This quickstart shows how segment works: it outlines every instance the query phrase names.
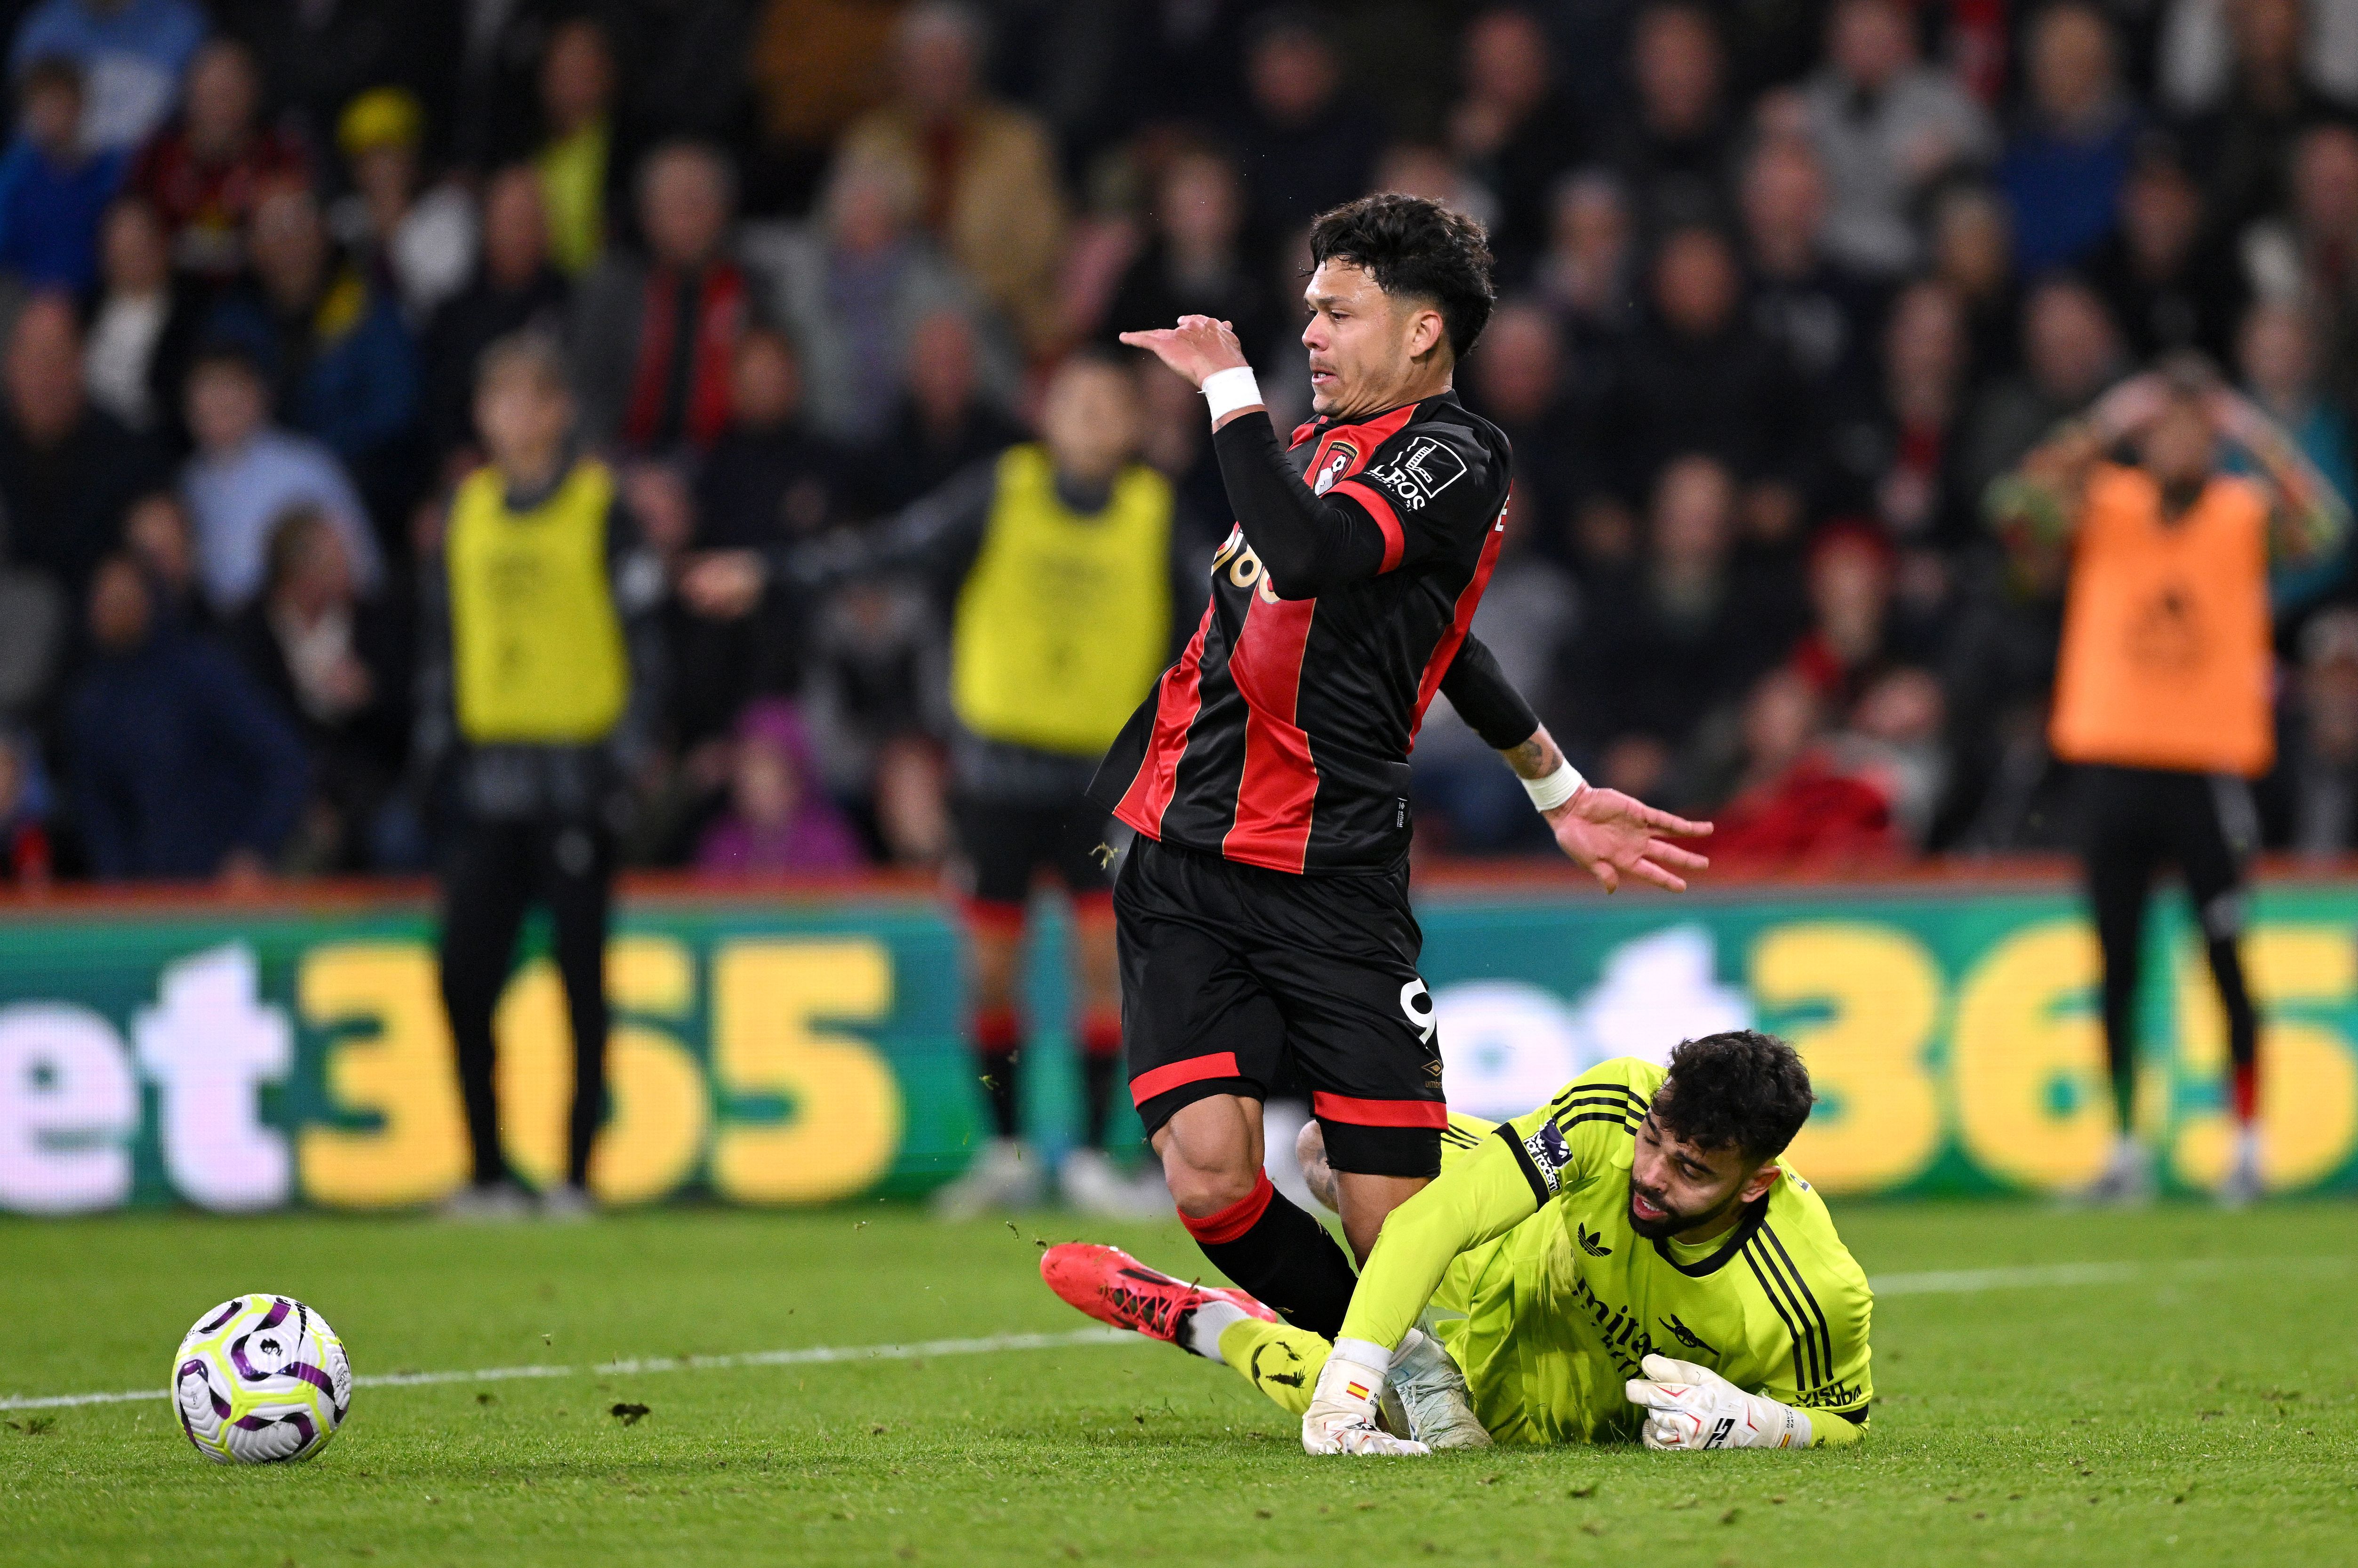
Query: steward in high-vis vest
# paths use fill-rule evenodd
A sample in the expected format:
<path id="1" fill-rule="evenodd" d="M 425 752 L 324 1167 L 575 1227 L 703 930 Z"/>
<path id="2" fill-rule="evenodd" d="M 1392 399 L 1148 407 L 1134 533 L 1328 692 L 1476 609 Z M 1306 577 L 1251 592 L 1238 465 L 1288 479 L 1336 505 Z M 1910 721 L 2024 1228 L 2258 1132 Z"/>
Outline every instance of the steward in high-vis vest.
<path id="1" fill-rule="evenodd" d="M 1041 441 L 1018 445 L 967 470 L 866 534 L 785 548 L 766 558 L 742 553 L 706 557 L 683 579 L 685 596 L 707 614 L 742 614 L 768 579 L 808 590 L 881 571 L 913 568 L 946 588 L 953 604 L 949 687 L 957 826 L 968 881 L 966 911 L 972 1003 L 968 1030 L 989 1095 L 993 1136 L 967 1175 L 939 1195 L 946 1213 L 1027 1206 L 1041 1199 L 1041 1170 L 1020 1141 L 1018 1062 L 1025 1034 L 1016 1004 L 1027 904 L 1035 873 L 1053 871 L 1073 900 L 1078 1034 L 1087 1086 L 1087 1138 L 1057 1172 L 1066 1202 L 1108 1215 L 1161 1212 L 1168 1198 L 1120 1177 L 1104 1153 L 1111 1099 L 1120 1079 L 1120 1023 L 1106 814 L 1083 798 L 1098 760 L 1171 658 L 1174 567 L 1172 487 L 1136 458 L 1141 419 L 1134 368 L 1111 355 L 1084 351 L 1060 365 L 1044 396 Z"/>
<path id="2" fill-rule="evenodd" d="M 2152 1192 L 2151 1162 L 2134 1135 L 2135 1016 L 2143 923 L 2155 870 L 2173 860 L 2189 886 L 2228 1026 L 2238 1139 L 2218 1190 L 2224 1202 L 2248 1202 L 2265 1185 L 2257 1129 L 2256 1018 L 2240 957 L 2246 862 L 2256 843 L 2256 822 L 2248 785 L 2274 762 L 2274 654 L 2267 584 L 2272 557 L 2299 564 L 2331 551 L 2348 526 L 2348 506 L 2265 412 L 2224 386 L 2200 359 L 2184 359 L 2115 387 L 2082 418 L 2066 424 L 1991 490 L 1992 524 L 2017 553 L 2070 552 L 2063 634 L 2048 738 L 2056 757 L 2082 770 L 2085 876 L 2102 950 L 2104 1023 L 2120 1134 L 2109 1166 L 2088 1191 L 2099 1201 L 2138 1201 Z M 2219 464 L 2223 442 L 2244 449 L 2258 476 L 2229 474 Z M 2121 446 L 2134 448 L 2134 462 L 2112 459 Z"/>
<path id="3" fill-rule="evenodd" d="M 503 1152 L 495 1088 L 492 1022 L 525 913 L 535 903 L 549 910 L 574 1046 L 572 1098 L 561 1171 L 555 1162 L 554 1128 L 534 1129 L 522 1147 L 547 1151 L 547 1164 L 531 1173 L 552 1216 L 587 1213 L 591 1148 L 604 1112 L 607 1011 L 604 966 L 617 838 L 628 816 L 628 782 L 649 752 L 660 679 L 656 611 L 663 573 L 617 499 L 615 477 L 603 462 L 575 451 L 573 406 L 555 344 L 522 333 L 494 343 L 481 362 L 475 411 L 490 460 L 460 482 L 449 505 L 439 554 L 424 569 L 417 756 L 449 788 L 460 818 L 444 853 L 440 972 L 471 1145 L 471 1184 L 449 1201 L 462 1217 L 507 1217 L 526 1206 Z"/>

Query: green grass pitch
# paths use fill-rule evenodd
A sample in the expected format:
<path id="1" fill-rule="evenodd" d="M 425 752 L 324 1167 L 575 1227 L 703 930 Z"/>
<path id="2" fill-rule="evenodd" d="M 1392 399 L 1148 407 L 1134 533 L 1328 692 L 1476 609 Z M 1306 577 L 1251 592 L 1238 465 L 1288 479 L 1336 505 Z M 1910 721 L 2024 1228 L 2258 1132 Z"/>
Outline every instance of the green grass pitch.
<path id="1" fill-rule="evenodd" d="M 1870 1274 L 1898 1282 L 1877 1301 L 1874 1433 L 1862 1449 L 1822 1454 L 1652 1454 L 1638 1448 L 1501 1451 L 1394 1462 L 1304 1458 L 1292 1425 L 1231 1374 L 1145 1342 L 719 1370 L 669 1368 L 359 1390 L 348 1424 L 318 1462 L 287 1468 L 217 1469 L 190 1450 L 163 1400 L 0 1411 L 0 1554 L 10 1564 L 419 1564 L 1116 1563 L 1641 1562 L 1646 1563 L 2358 1563 L 2358 1207 L 2316 1203 L 2229 1215 L 2187 1206 L 2118 1217 L 2014 1206 L 1837 1206 L 1842 1229 Z M 1196 1257 L 1176 1226 L 1102 1227 L 1052 1214 L 946 1228 L 904 1207 L 876 1205 L 788 1217 L 676 1208 L 571 1227 L 458 1228 L 418 1220 L 151 1217 L 0 1224 L 0 1398 L 160 1386 L 180 1332 L 217 1299 L 255 1288 L 299 1294 L 343 1334 L 360 1374 L 600 1362 L 1086 1329 L 1037 1280 L 1035 1242 L 1088 1233 L 1184 1271 Z M 629 1425 L 609 1412 L 616 1403 L 650 1407 Z M 2045 1273 L 1934 1277 L 2017 1267 Z"/>

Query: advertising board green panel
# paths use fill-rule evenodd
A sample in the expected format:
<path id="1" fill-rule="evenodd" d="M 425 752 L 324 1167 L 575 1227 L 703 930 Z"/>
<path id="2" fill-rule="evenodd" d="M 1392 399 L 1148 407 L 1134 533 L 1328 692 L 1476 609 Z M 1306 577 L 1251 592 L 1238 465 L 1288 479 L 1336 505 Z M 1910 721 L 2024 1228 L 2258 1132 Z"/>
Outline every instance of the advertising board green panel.
<path id="1" fill-rule="evenodd" d="M 2067 1190 L 2096 1172 L 2115 1133 L 2093 1006 L 2094 944 L 2068 892 L 1914 883 L 1906 887 L 1732 892 L 1685 899 L 1442 893 L 1420 904 L 1453 1108 L 1491 1117 L 1526 1109 L 1591 1063 L 1625 1053 L 1659 1056 L 1686 1035 L 1747 1022 L 1784 1033 L 1805 1051 L 1822 1102 L 1790 1158 L 1828 1190 L 1896 1195 Z M 426 911 L 400 904 L 235 914 L 90 907 L 0 914 L 0 1209 L 61 1213 L 178 1201 L 215 1208 L 399 1206 L 435 1201 L 464 1176 L 464 1141 Z M 729 1203 L 803 1204 L 923 1192 L 961 1169 L 983 1133 L 981 1095 L 962 1044 L 958 937 L 944 908 L 899 897 L 626 899 L 609 958 L 611 1103 L 591 1180 L 614 1203 L 700 1193 Z M 2266 1174 L 2283 1191 L 2358 1184 L 2358 885 L 2299 882 L 2263 892 L 2245 951 L 2264 1009 L 2262 1103 Z M 2167 900 L 2151 928 L 2136 1118 L 2175 1187 L 2208 1187 L 2229 1158 L 2223 1027 L 2182 903 Z M 554 972 L 531 938 L 498 1017 L 504 1144 L 516 1170 L 536 1183 L 558 1172 L 571 1076 L 569 1035 Z M 1078 1119 L 1059 919 L 1044 905 L 1031 983 L 1026 1113 L 1047 1158 L 1069 1142 Z"/>

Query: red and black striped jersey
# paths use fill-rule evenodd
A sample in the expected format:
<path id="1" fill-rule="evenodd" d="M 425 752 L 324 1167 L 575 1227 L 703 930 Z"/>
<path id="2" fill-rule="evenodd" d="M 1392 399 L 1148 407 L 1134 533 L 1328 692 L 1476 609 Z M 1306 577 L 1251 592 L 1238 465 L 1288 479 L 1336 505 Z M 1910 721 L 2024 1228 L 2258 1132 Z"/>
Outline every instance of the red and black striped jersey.
<path id="1" fill-rule="evenodd" d="M 1297 873 L 1389 871 L 1403 863 L 1411 838 L 1408 757 L 1424 711 L 1463 643 L 1507 528 L 1510 453 L 1504 435 L 1445 393 L 1348 425 L 1318 420 L 1298 427 L 1281 460 L 1331 512 L 1381 538 L 1381 563 L 1306 597 L 1289 597 L 1250 546 L 1241 522 L 1213 560 L 1211 601 L 1191 641 L 1117 740 L 1094 781 L 1090 796 L 1141 834 L 1244 863 Z M 1245 507 L 1225 446 L 1221 454 L 1232 504 Z"/>

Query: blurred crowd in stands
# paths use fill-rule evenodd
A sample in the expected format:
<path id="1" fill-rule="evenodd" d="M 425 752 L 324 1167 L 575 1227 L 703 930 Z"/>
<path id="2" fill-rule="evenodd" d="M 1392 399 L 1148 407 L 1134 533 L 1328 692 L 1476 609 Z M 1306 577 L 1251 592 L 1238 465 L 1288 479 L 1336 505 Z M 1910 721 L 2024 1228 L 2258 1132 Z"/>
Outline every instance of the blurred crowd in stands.
<path id="1" fill-rule="evenodd" d="M 1044 374 L 1072 349 L 1198 310 L 1235 322 L 1285 424 L 1307 414 L 1299 297 L 1308 218 L 1371 188 L 1432 195 L 1490 226 L 1501 304 L 1458 385 L 1514 441 L 1515 519 L 1476 627 L 1588 775 L 1721 824 L 1721 854 L 1820 865 L 2054 847 L 2067 832 L 2043 736 L 2061 590 L 2009 565 L 1983 522 L 1985 488 L 2051 426 L 2159 353 L 2199 349 L 2280 420 L 2345 494 L 2358 474 L 2358 0 L 1542 0 L 1495 6 L 1377 0 L 1318 9 L 1247 0 L 38 0 L 1 6 L 14 124 L 0 178 L 0 872 L 16 880 L 336 874 L 427 867 L 438 831 L 434 784 L 409 764 L 416 572 L 474 452 L 471 376 L 484 346 L 524 327 L 562 337 L 587 437 L 611 459 L 644 541 L 663 562 L 870 527 L 1026 434 Z M 945 605 L 930 584 L 885 581 L 719 623 L 671 606 L 663 746 L 639 779 L 629 863 L 785 871 L 936 863 L 946 847 Z M 2340 557 L 2277 580 L 2282 760 L 2261 796 L 2271 843 L 2332 855 L 2358 835 L 2358 584 Z M 1545 847 L 1517 781 L 1438 703 L 1415 753 L 1421 844 L 1464 854 Z M 1148 460 L 1176 484 L 1181 549 L 1206 562 L 1230 527 L 1199 398 L 1168 372 L 1140 364 Z"/>

